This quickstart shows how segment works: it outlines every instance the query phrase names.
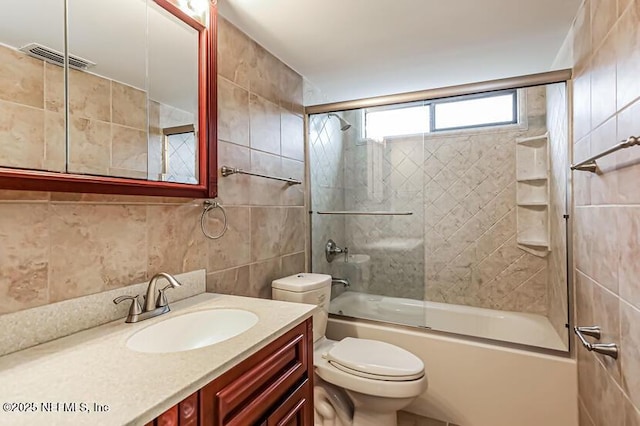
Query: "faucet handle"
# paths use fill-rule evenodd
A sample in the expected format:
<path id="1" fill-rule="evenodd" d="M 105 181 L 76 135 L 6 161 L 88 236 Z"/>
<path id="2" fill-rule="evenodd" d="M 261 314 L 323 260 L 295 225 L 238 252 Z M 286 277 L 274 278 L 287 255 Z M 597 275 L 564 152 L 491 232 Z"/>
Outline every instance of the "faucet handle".
<path id="1" fill-rule="evenodd" d="M 166 290 L 175 287 L 171 284 L 169 284 L 164 287 L 165 288 L 159 289 L 159 294 L 157 299 L 157 303 L 156 307 L 159 308 L 164 307 L 168 305 L 168 302 L 165 293 Z"/>
<path id="2" fill-rule="evenodd" d="M 129 311 L 129 318 L 135 315 L 138 315 L 142 313 L 142 309 L 138 299 L 138 295 L 132 296 L 126 295 L 116 297 L 113 301 L 114 304 L 118 304 L 126 300 L 131 300 L 132 302 Z"/>

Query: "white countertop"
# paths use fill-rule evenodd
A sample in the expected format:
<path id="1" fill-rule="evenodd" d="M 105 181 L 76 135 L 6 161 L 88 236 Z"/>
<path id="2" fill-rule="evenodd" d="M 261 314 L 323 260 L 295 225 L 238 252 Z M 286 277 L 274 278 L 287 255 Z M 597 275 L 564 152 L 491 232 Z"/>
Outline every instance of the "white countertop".
<path id="1" fill-rule="evenodd" d="M 205 293 L 171 304 L 171 313 L 134 324 L 126 324 L 123 319 L 8 355 L 0 358 L 0 425 L 129 425 L 142 425 L 201 388 L 226 371 L 311 316 L 315 307 L 309 305 L 227 295 Z M 203 348 L 182 352 L 162 354 L 149 354 L 134 352 L 126 347 L 125 342 L 136 331 L 175 315 L 210 308 L 237 308 L 254 312 L 259 318 L 258 323 L 247 331 L 228 340 Z M 108 411 L 96 412 L 94 404 L 108 407 Z M 42 411 L 51 402 L 51 412 Z M 75 402 L 75 412 L 63 412 L 74 408 L 70 404 Z"/>

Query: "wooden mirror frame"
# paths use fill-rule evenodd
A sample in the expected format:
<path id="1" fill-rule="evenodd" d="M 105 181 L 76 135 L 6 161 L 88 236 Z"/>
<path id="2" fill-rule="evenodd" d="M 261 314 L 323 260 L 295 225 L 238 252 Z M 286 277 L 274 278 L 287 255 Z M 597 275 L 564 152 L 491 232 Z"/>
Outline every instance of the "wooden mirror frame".
<path id="1" fill-rule="evenodd" d="M 216 57 L 217 35 L 217 6 L 214 2 L 210 3 L 208 27 L 178 8 L 176 0 L 153 0 L 161 7 L 199 32 L 198 61 L 198 110 L 199 181 L 198 185 L 126 178 L 97 176 L 0 167 L 0 189 L 61 192 L 139 195 L 193 198 L 214 198 L 217 194 L 217 78 Z"/>

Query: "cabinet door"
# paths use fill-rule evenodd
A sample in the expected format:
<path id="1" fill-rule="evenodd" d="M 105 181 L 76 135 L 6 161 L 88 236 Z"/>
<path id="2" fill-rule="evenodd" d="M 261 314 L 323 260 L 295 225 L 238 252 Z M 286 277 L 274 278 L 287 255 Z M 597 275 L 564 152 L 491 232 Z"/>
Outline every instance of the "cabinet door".
<path id="1" fill-rule="evenodd" d="M 309 333 L 310 322 L 299 325 L 268 346 L 203 388 L 200 393 L 201 421 L 202 426 L 244 426 L 258 424 L 273 410 L 274 405 L 290 394 L 292 389 L 297 389 L 297 384 L 310 377 L 312 365 L 312 338 Z"/>
<path id="2" fill-rule="evenodd" d="M 166 411 L 151 422 L 144 426 L 197 426 L 198 424 L 199 403 L 198 396 L 198 392 L 196 392 L 179 403 Z"/>
<path id="3" fill-rule="evenodd" d="M 307 379 L 279 406 L 269 415 L 266 422 L 266 426 L 300 426 L 311 425 L 313 417 L 312 406 L 310 398 L 312 397 L 311 393 L 309 380 Z"/>

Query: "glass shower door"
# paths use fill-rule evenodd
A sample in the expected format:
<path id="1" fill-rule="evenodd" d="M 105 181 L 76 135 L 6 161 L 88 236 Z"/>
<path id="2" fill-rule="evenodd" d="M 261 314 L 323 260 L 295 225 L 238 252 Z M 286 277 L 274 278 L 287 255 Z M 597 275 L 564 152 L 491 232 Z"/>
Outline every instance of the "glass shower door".
<path id="1" fill-rule="evenodd" d="M 326 273 L 349 283 L 338 282 L 333 285 L 331 311 L 342 315 L 419 326 L 425 326 L 424 303 L 424 282 L 423 157 L 423 145 L 424 137 L 422 132 L 390 137 L 384 134 L 390 130 L 379 123 L 394 121 L 392 117 L 380 116 L 381 111 L 360 109 L 326 114 L 314 114 L 309 117 L 309 134 L 312 210 L 312 271 Z M 422 103 L 412 103 L 402 107 L 413 108 L 414 117 L 428 121 L 429 117 Z M 336 244 L 339 253 L 334 256 L 326 256 L 327 244 Z"/>

